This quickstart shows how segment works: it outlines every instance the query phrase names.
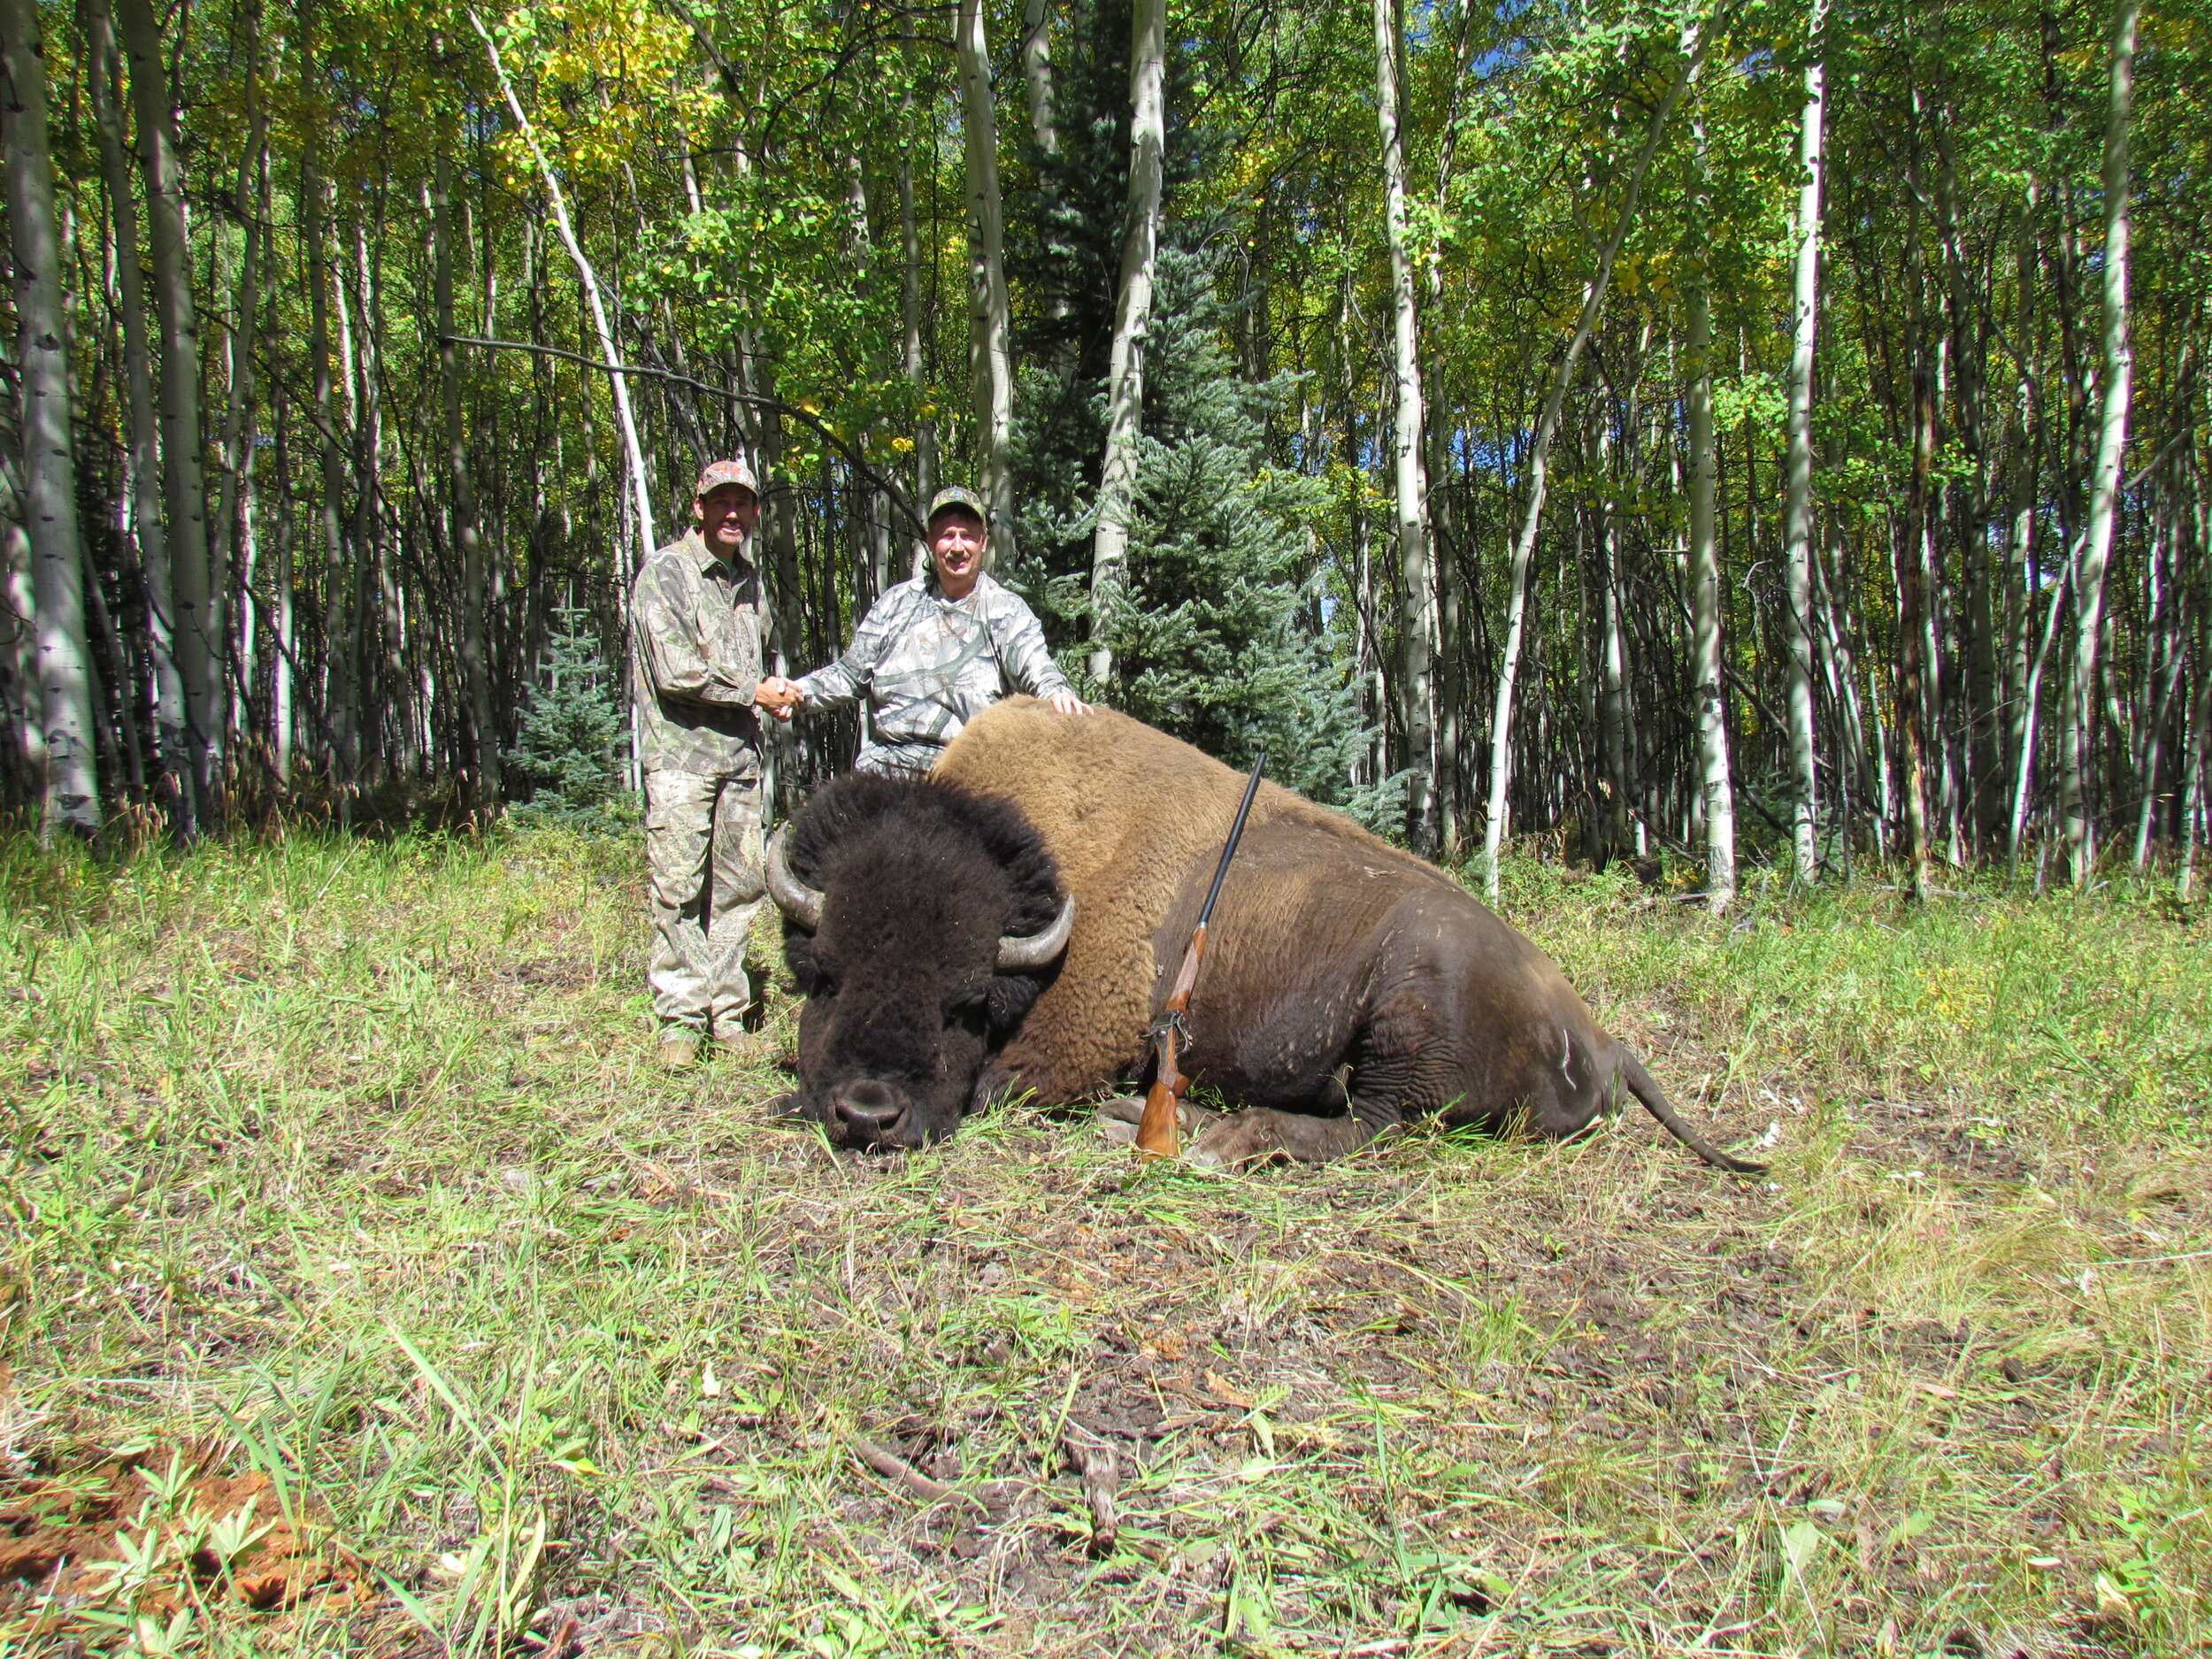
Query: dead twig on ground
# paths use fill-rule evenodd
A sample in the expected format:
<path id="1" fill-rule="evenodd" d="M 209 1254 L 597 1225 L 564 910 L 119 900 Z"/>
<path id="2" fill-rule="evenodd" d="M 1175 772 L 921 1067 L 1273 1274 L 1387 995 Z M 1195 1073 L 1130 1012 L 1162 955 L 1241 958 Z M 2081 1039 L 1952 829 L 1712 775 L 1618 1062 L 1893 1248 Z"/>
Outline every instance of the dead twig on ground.
<path id="1" fill-rule="evenodd" d="M 858 1459 L 874 1471 L 906 1487 L 910 1492 L 933 1502 L 953 1501 L 972 1504 L 979 1509 L 986 1507 L 981 1501 L 968 1494 L 932 1479 L 883 1447 L 862 1436 L 855 1435 L 850 1442 Z"/>

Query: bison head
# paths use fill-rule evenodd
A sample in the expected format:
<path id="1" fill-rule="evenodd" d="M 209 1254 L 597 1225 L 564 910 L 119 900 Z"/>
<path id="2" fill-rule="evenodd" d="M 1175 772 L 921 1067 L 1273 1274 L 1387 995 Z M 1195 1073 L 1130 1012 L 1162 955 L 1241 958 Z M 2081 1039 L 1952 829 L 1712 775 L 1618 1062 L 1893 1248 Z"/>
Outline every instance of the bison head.
<path id="1" fill-rule="evenodd" d="M 1025 1016 L 1066 948 L 1074 902 L 1061 895 L 1056 867 L 1037 833 L 1012 805 L 929 780 L 855 774 L 819 790 L 768 846 L 768 887 L 785 916 L 786 956 L 802 993 L 796 1114 L 823 1122 L 841 1146 L 912 1148 L 944 1138 L 974 1103 L 987 1059 Z"/>

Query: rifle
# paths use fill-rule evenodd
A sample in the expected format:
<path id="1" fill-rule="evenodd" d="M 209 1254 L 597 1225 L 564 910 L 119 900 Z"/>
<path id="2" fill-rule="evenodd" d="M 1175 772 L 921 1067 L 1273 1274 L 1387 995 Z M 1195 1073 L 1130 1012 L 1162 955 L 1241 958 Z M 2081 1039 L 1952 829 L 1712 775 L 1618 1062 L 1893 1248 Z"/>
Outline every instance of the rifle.
<path id="1" fill-rule="evenodd" d="M 1179 1152 L 1179 1100 L 1192 1080 L 1178 1069 L 1179 1048 L 1188 1045 L 1187 1011 L 1204 955 L 1209 925 L 1232 859 L 1240 840 L 1264 769 L 1263 752 L 1248 780 L 1208 894 L 1163 1013 L 1153 1025 L 1149 1039 L 1156 1048 L 1157 1063 L 1137 1131 L 1135 1145 L 1141 1156 L 1173 1156 Z"/>

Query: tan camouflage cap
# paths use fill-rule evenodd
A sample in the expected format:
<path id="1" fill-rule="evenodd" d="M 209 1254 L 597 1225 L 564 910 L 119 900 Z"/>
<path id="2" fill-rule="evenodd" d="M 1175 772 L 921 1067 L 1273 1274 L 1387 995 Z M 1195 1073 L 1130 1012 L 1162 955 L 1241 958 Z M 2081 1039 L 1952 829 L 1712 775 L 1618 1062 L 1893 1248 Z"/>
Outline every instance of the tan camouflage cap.
<path id="1" fill-rule="evenodd" d="M 757 482 L 751 469 L 744 461 L 737 459 L 718 459 L 708 463 L 700 472 L 695 489 L 695 499 L 702 500 L 717 487 L 735 485 L 745 488 L 757 499 L 760 493 Z"/>
<path id="2" fill-rule="evenodd" d="M 960 508 L 972 513 L 979 522 L 987 526 L 988 515 L 981 497 L 974 491 L 964 486 L 953 485 L 940 488 L 932 498 L 925 521 L 933 526 L 941 513 L 950 508 Z"/>

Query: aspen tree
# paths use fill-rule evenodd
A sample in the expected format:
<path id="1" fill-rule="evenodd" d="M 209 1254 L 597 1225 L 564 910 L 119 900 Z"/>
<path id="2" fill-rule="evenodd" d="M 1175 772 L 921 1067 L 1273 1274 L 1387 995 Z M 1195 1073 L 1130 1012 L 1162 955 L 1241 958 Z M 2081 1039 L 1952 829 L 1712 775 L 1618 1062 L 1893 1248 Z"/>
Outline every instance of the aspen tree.
<path id="1" fill-rule="evenodd" d="M 61 284 L 62 243 L 56 225 L 48 120 L 47 71 L 35 0 L 0 0 L 0 41 L 10 92 L 4 112 L 6 184 L 18 329 L 16 363 L 20 391 L 24 511 L 35 608 L 37 710 L 45 761 L 42 832 L 49 839 L 58 831 L 91 837 L 102 826 L 74 462 L 72 443 L 67 329 Z"/>
<path id="2" fill-rule="evenodd" d="M 1092 557 L 1090 679 L 1103 687 L 1113 675 L 1111 632 L 1125 584 L 1130 518 L 1133 510 L 1144 389 L 1145 352 L 1150 321 L 1162 204 L 1164 153 L 1164 53 L 1165 0 L 1134 0 L 1131 63 L 1132 155 L 1118 301 L 1107 386 L 1108 421 Z"/>
<path id="3" fill-rule="evenodd" d="M 480 530 L 463 414 L 463 386 L 455 322 L 453 232 L 449 143 L 441 143 L 434 165 L 432 189 L 433 290 L 438 339 L 438 358 L 449 544 L 458 552 L 461 567 L 461 610 L 458 651 L 468 730 L 468 800 L 480 813 L 495 810 L 500 795 L 500 756 L 492 697 L 487 610 L 488 575 L 485 549 Z"/>
<path id="4" fill-rule="evenodd" d="M 247 134 L 232 196 L 232 217 L 241 226 L 242 244 L 227 337 L 228 383 L 219 429 L 216 503 L 210 529 L 210 579 L 223 671 L 217 695 L 227 710 L 226 730 L 241 731 L 244 715 L 234 704 L 240 687 L 251 678 L 252 619 L 248 480 L 254 464 L 255 349 L 264 257 L 264 224 L 256 209 L 257 186 L 266 151 L 268 120 L 262 96 L 262 46 L 258 0 L 245 0 L 240 22 L 245 39 L 244 93 Z"/>
<path id="5" fill-rule="evenodd" d="M 1798 881 L 1809 884 L 1817 875 L 1818 798 L 1816 758 L 1812 548 L 1814 531 L 1812 415 L 1819 300 L 1818 276 L 1824 125 L 1824 30 L 1827 0 L 1813 0 L 1809 30 L 1812 55 L 1806 67 L 1798 153 L 1800 173 L 1793 288 L 1794 328 L 1787 390 L 1788 457 L 1786 487 L 1786 559 L 1790 602 L 1788 710 L 1791 764 L 1793 873 Z"/>
<path id="6" fill-rule="evenodd" d="M 1041 156 L 1053 157 L 1060 152 L 1056 122 L 1050 35 L 1052 0 L 1025 0 L 1022 55 L 1033 143 Z"/>
<path id="7" fill-rule="evenodd" d="M 1399 90 L 1399 0 L 1374 0 L 1377 97 L 1386 191 L 1386 227 L 1391 271 L 1395 410 L 1394 439 L 1395 527 L 1401 590 L 1399 700 L 1409 778 L 1406 831 L 1417 851 L 1432 852 L 1436 845 L 1433 659 L 1437 628 L 1432 539 L 1424 445 L 1425 414 L 1409 232 Z"/>
<path id="8" fill-rule="evenodd" d="M 559 178 L 537 142 L 535 131 L 505 71 L 495 40 L 472 9 L 470 20 L 485 42 L 496 81 L 547 191 L 557 232 L 571 259 L 588 302 L 598 343 L 607 364 L 619 364 L 623 358 L 610 324 L 598 278 L 577 236 Z M 648 468 L 624 373 L 609 371 L 608 379 L 624 451 L 635 534 L 630 572 L 653 549 L 655 539 Z"/>
<path id="9" fill-rule="evenodd" d="M 1003 211 L 998 166 L 996 117 L 981 0 L 959 0 L 954 40 L 959 71 L 966 172 L 965 196 L 971 237 L 971 351 L 972 387 L 979 435 L 979 491 L 991 512 L 990 541 L 994 560 L 1003 569 L 1016 552 L 1015 517 L 1010 457 L 1013 423 L 1010 304 L 1004 265 Z"/>
<path id="10" fill-rule="evenodd" d="M 2066 839 L 2070 878 L 2078 887 L 2089 885 L 2096 856 L 2092 779 L 2101 634 L 2129 417 L 2132 375 L 2128 314 L 2130 134 L 2139 0 L 2118 0 L 2111 38 L 2109 95 L 2102 174 L 2106 230 L 2102 277 L 2103 342 L 2097 442 L 2088 512 L 2076 567 L 2076 634 L 2060 812 Z"/>
<path id="11" fill-rule="evenodd" d="M 90 51 L 87 75 L 117 250 L 117 281 L 127 408 L 131 531 L 145 588 L 146 633 L 152 668 L 157 786 L 174 821 L 187 818 L 181 808 L 190 798 L 184 686 L 178 665 L 170 565 L 137 217 L 123 133 L 121 64 L 107 0 L 88 0 L 84 12 Z"/>
<path id="12" fill-rule="evenodd" d="M 116 14 L 127 60 L 147 198 L 149 253 L 160 350 L 158 399 L 176 654 L 185 696 L 188 797 L 176 828 L 186 836 L 214 825 L 218 813 L 227 703 L 220 587 L 211 564 L 203 453 L 203 410 L 197 318 L 184 213 L 184 184 L 162 38 L 149 0 L 117 0 Z"/>
<path id="13" fill-rule="evenodd" d="M 1688 561 L 1693 616 L 1693 688 L 1706 853 L 1706 904 L 1712 913 L 1724 913 L 1734 901 L 1737 885 L 1733 792 L 1732 787 L 1723 659 L 1723 600 L 1715 511 L 1716 455 L 1712 403 L 1709 226 L 1711 219 L 1706 188 L 1706 135 L 1702 118 L 1694 122 L 1695 184 L 1691 210 L 1700 243 L 1692 257 L 1684 369 L 1687 380 L 1689 500 Z"/>

